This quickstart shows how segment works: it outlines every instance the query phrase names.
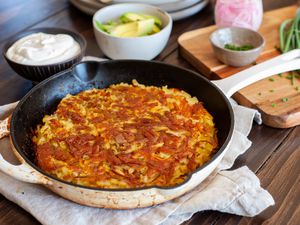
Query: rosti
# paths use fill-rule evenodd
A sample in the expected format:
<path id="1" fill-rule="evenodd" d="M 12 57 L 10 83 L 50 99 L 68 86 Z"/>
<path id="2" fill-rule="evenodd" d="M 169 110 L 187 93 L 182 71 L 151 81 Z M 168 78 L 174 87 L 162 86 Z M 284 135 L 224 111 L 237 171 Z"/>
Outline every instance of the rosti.
<path id="1" fill-rule="evenodd" d="M 46 172 L 62 180 L 89 187 L 106 188 L 133 188 L 153 186 L 169 187 L 182 183 L 189 174 L 209 160 L 215 152 L 218 145 L 216 131 L 212 117 L 199 101 L 185 92 L 174 88 L 147 86 L 139 84 L 134 80 L 132 84 L 121 83 L 105 89 L 95 89 L 84 91 L 74 96 L 68 95 L 61 101 L 53 115 L 46 115 L 43 119 L 43 124 L 37 126 L 33 140 L 35 147 L 36 164 Z"/>

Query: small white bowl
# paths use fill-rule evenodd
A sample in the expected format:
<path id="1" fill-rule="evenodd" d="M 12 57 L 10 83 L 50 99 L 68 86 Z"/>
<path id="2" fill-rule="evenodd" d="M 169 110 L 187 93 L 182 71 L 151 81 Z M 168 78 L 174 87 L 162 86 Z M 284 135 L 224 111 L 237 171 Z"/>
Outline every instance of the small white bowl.
<path id="1" fill-rule="evenodd" d="M 94 33 L 98 44 L 101 49 L 105 55 L 112 59 L 137 59 L 150 60 L 154 58 L 163 50 L 167 43 L 172 29 L 172 19 L 170 15 L 166 12 L 157 7 L 149 5 L 143 4 L 135 4 L 127 3 L 125 4 L 118 4 L 105 7 L 99 10 L 95 13 L 93 17 L 93 21 Z M 141 13 L 155 16 L 161 19 L 163 28 L 160 32 L 152 35 L 139 37 L 128 37 L 130 38 L 117 37 L 110 35 L 97 27 L 96 22 L 104 23 L 108 21 L 117 21 L 120 16 L 126 12 L 130 12 Z"/>

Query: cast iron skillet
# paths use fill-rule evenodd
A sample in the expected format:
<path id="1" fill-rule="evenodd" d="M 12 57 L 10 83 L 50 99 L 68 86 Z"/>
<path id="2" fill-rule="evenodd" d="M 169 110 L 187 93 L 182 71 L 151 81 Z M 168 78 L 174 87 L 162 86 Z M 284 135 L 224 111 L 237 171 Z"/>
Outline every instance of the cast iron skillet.
<path id="1" fill-rule="evenodd" d="M 53 191 L 66 198 L 82 204 L 99 207 L 118 208 L 129 208 L 144 207 L 161 203 L 179 196 L 191 190 L 210 174 L 216 167 L 224 155 L 230 142 L 234 127 L 234 118 L 232 108 L 227 98 L 240 89 L 248 85 L 271 75 L 292 70 L 300 69 L 300 50 L 294 50 L 243 71 L 223 80 L 211 82 L 194 72 L 158 62 L 128 60 L 97 62 L 83 62 L 78 64 L 71 69 L 56 75 L 44 81 L 36 86 L 20 101 L 12 115 L 10 126 L 11 139 L 13 151 L 22 163 L 20 166 L 13 166 L 0 157 L 0 169 L 14 177 L 23 181 L 44 184 Z M 35 165 L 33 155 L 33 148 L 31 140 L 36 125 L 41 123 L 44 115 L 53 113 L 61 99 L 68 94 L 76 94 L 81 91 L 93 88 L 105 88 L 112 84 L 123 82 L 130 83 L 134 79 L 145 85 L 153 85 L 161 87 L 165 85 L 183 90 L 198 98 L 212 115 L 218 131 L 219 149 L 212 159 L 192 173 L 184 183 L 169 188 L 151 187 L 132 189 L 104 189 L 90 188 L 62 181 L 45 173 Z"/>
<path id="2" fill-rule="evenodd" d="M 197 97 L 199 101 L 203 102 L 205 107 L 212 115 L 218 131 L 219 150 L 214 156 L 212 160 L 222 153 L 230 139 L 232 135 L 234 122 L 234 117 L 231 105 L 225 95 L 212 82 L 192 71 L 159 62 L 155 62 L 135 60 L 116 60 L 99 62 L 91 61 L 83 62 L 76 65 L 71 69 L 51 77 L 34 87 L 20 102 L 12 114 L 10 128 L 11 138 L 16 149 L 26 162 L 41 173 L 54 179 L 58 180 L 57 178 L 45 173 L 35 164 L 32 139 L 33 133 L 37 125 L 42 123 L 42 118 L 47 114 L 53 113 L 61 100 L 68 94 L 76 94 L 82 91 L 94 88 L 105 88 L 113 84 L 117 84 L 121 82 L 131 83 L 134 78 L 141 84 L 161 87 L 166 85 L 171 88 L 177 88 Z M 196 170 L 196 172 L 211 162 L 209 162 Z M 76 184 L 71 185 L 78 186 Z"/>

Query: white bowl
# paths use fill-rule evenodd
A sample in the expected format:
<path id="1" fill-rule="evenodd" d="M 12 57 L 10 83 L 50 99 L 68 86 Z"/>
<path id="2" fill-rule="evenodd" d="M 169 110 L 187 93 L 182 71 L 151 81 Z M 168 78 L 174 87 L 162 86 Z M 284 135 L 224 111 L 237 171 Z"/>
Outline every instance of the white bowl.
<path id="1" fill-rule="evenodd" d="M 155 5 L 168 3 L 172 3 L 177 2 L 182 0 L 129 0 L 131 1 L 125 0 L 108 0 L 104 1 L 101 2 L 105 2 L 107 4 L 109 4 L 114 3 L 112 4 L 119 3 L 129 3 L 127 2 L 136 3 L 152 4 Z"/>
<path id="2" fill-rule="evenodd" d="M 94 33 L 98 44 L 101 49 L 105 55 L 112 59 L 137 59 L 150 60 L 157 56 L 165 47 L 169 39 L 172 27 L 172 19 L 170 15 L 166 12 L 154 6 L 142 4 L 132 4 L 129 3 L 125 4 L 118 4 L 105 7 L 99 10 L 95 13 L 93 17 L 93 21 Z M 106 33 L 97 27 L 96 22 L 97 21 L 104 23 L 111 20 L 116 21 L 122 14 L 127 12 L 131 12 L 142 13 L 151 15 L 156 16 L 162 20 L 163 28 L 160 32 L 152 35 L 139 37 L 131 37 L 127 38 L 119 37 L 115 37 Z"/>

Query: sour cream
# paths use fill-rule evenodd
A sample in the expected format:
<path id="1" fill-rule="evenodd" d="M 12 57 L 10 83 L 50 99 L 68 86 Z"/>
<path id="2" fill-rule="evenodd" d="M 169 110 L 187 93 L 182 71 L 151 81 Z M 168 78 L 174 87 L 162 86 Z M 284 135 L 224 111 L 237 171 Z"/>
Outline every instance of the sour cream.
<path id="1" fill-rule="evenodd" d="M 57 35 L 42 33 L 35 33 L 24 37 L 17 41 L 10 47 L 6 53 L 6 56 L 11 60 L 18 63 L 29 65 L 44 65 L 56 63 L 71 59 L 80 53 L 80 45 L 70 35 L 64 34 L 55 34 Z"/>

